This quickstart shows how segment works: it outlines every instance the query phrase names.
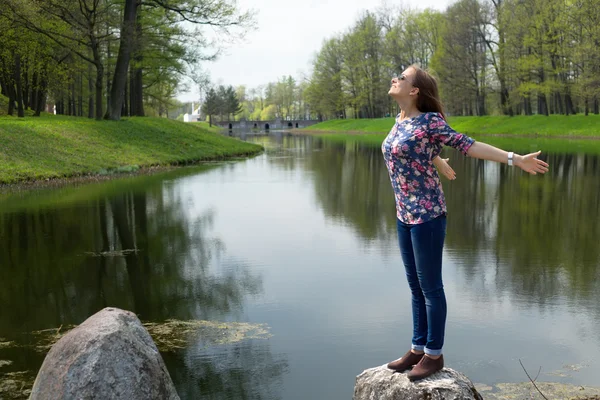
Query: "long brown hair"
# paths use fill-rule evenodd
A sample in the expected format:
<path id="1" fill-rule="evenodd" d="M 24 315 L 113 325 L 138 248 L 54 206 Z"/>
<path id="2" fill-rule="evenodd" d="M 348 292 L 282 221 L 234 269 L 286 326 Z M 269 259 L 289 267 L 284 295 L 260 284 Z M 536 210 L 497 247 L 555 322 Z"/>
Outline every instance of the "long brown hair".
<path id="1" fill-rule="evenodd" d="M 446 118 L 440 98 L 437 82 L 433 75 L 417 66 L 418 65 L 411 65 L 410 68 L 414 69 L 415 72 L 412 84 L 415 87 L 419 89 L 416 105 L 417 109 L 422 112 L 435 112 L 440 113 L 445 120 Z"/>

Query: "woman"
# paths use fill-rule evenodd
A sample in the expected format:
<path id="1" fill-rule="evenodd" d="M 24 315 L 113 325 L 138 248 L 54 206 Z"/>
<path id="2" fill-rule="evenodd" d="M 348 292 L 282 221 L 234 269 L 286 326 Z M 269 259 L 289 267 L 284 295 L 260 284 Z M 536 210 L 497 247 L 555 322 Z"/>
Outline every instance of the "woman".
<path id="1" fill-rule="evenodd" d="M 531 174 L 548 172 L 548 164 L 536 158 L 541 152 L 532 153 L 522 156 L 511 152 L 507 152 L 472 139 L 451 129 L 446 122 L 439 97 L 437 83 L 431 75 L 415 66 L 411 66 L 398 77 L 392 79 L 389 95 L 397 102 L 401 110 L 394 126 L 382 144 L 382 149 L 395 194 L 398 221 L 397 225 L 399 245 L 412 295 L 413 335 L 411 348 L 403 357 L 388 364 L 388 368 L 398 371 L 404 371 L 413 367 L 408 376 L 411 381 L 425 378 L 443 368 L 444 362 L 442 353 L 446 316 L 446 302 L 442 280 L 442 255 L 446 224 L 446 205 L 439 177 L 432 160 L 438 158 L 443 145 L 451 146 L 471 157 L 514 165 Z"/>

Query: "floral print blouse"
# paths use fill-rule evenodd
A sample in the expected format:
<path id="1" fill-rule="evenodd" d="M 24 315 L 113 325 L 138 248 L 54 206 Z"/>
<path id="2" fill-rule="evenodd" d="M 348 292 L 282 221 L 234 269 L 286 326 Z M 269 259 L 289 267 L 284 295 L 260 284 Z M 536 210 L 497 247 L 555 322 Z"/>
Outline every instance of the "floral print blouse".
<path id="1" fill-rule="evenodd" d="M 394 126 L 382 144 L 382 150 L 385 162 L 388 169 L 395 196 L 398 219 L 407 224 L 417 224 L 424 223 L 446 213 L 446 204 L 440 179 L 432 160 L 441 153 L 442 145 L 452 146 L 466 155 L 474 140 L 466 135 L 458 133 L 451 128 L 439 113 L 430 112 L 398 122 L 398 116 Z"/>

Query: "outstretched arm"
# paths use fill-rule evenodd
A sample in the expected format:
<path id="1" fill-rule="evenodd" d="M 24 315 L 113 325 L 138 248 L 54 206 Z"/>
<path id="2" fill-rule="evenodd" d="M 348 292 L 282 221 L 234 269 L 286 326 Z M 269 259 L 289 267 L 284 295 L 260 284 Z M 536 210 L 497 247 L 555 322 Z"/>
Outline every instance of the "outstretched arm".
<path id="1" fill-rule="evenodd" d="M 462 153 L 471 157 L 504 163 L 508 163 L 509 153 L 490 145 L 481 142 L 477 142 L 466 135 L 458 133 L 451 128 L 446 122 L 442 115 L 435 113 L 427 114 L 428 118 L 428 128 L 432 137 L 437 138 L 442 144 L 456 148 Z M 548 164 L 536 158 L 541 152 L 537 152 L 524 155 L 513 154 L 513 164 L 519 167 L 523 170 L 533 175 L 540 173 L 544 173 L 548 171 Z"/>
<path id="2" fill-rule="evenodd" d="M 481 159 L 494 161 L 502 163 L 508 163 L 508 152 L 487 144 L 480 142 L 474 142 L 467 151 L 468 156 Z M 533 175 L 539 173 L 543 174 L 547 172 L 549 164 L 537 158 L 541 151 L 524 155 L 519 155 L 514 152 L 513 161 L 514 165 Z"/>

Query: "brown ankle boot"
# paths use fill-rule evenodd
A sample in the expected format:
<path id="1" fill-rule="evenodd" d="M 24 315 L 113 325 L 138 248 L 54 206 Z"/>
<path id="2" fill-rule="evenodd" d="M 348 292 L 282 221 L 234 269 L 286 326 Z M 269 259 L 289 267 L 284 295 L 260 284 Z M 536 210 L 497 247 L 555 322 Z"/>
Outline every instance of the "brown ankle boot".
<path id="1" fill-rule="evenodd" d="M 443 354 L 438 359 L 434 359 L 425 355 L 418 364 L 407 374 L 410 381 L 420 380 L 430 376 L 436 372 L 441 370 L 444 366 Z"/>
<path id="2" fill-rule="evenodd" d="M 398 372 L 404 371 L 410 368 L 414 365 L 420 362 L 424 354 L 416 354 L 409 350 L 403 357 L 397 360 L 391 362 L 387 364 L 387 367 Z"/>

